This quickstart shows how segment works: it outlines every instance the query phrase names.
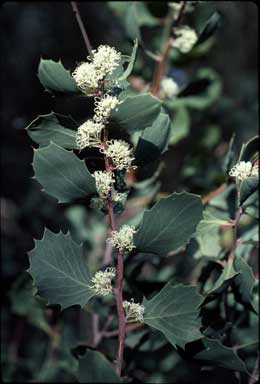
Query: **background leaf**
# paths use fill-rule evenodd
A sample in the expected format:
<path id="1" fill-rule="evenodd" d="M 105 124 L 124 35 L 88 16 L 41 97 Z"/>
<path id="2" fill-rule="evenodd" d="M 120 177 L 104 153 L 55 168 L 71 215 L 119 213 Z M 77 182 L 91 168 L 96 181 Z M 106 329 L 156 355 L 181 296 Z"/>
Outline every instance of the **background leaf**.
<path id="1" fill-rule="evenodd" d="M 91 278 L 82 252 L 82 248 L 73 241 L 68 233 L 65 235 L 61 233 L 55 234 L 46 229 L 42 240 L 36 240 L 34 249 L 29 254 L 30 267 L 28 271 L 32 277 L 40 295 L 47 299 L 49 304 L 59 304 L 62 309 L 78 304 L 82 307 L 94 296 L 93 291 L 89 288 Z"/>
<path id="2" fill-rule="evenodd" d="M 79 358 L 79 382 L 84 383 L 120 383 L 120 379 L 115 372 L 113 365 L 109 362 L 103 354 L 97 351 L 87 350 L 84 356 Z"/>
<path id="3" fill-rule="evenodd" d="M 43 187 L 46 192 L 58 199 L 59 203 L 69 203 L 76 199 L 85 197 L 90 194 L 95 193 L 96 190 L 94 177 L 90 174 L 84 162 L 84 161 L 78 159 L 71 151 L 67 151 L 54 143 L 52 143 L 48 146 L 34 151 L 33 166 L 36 178 Z"/>
<path id="4" fill-rule="evenodd" d="M 179 345 L 183 348 L 186 343 L 202 338 L 202 335 L 199 330 L 201 325 L 199 317 L 199 310 L 198 308 L 203 298 L 199 295 L 193 286 L 175 285 L 168 283 L 163 289 L 150 300 L 145 299 L 143 303 L 145 308 L 144 322 L 149 325 L 161 331 L 173 346 Z"/>
<path id="5" fill-rule="evenodd" d="M 242 361 L 232 348 L 229 348 L 223 345 L 220 341 L 216 340 L 208 339 L 203 339 L 203 343 L 206 349 L 195 355 L 195 359 L 200 359 L 208 362 L 217 366 L 233 370 L 234 371 L 238 371 L 248 373 L 245 363 Z"/>
<path id="6" fill-rule="evenodd" d="M 184 245 L 195 231 L 198 224 L 202 217 L 202 204 L 199 196 L 183 192 L 179 194 L 175 193 L 166 198 L 163 198 L 150 209 L 145 211 L 142 222 L 137 232 L 134 237 L 134 241 L 138 251 L 143 252 L 149 252 L 161 255 L 166 255 L 168 252 L 173 251 Z"/>

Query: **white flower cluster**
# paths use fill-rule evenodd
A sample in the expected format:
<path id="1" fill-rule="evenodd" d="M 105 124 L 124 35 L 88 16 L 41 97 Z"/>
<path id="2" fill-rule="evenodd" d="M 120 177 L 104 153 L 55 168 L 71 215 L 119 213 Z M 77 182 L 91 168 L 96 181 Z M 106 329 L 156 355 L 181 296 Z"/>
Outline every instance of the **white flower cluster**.
<path id="1" fill-rule="evenodd" d="M 93 58 L 93 64 L 100 77 L 103 78 L 108 74 L 112 74 L 113 70 L 118 66 L 121 60 L 121 53 L 115 50 L 115 49 L 116 48 L 105 45 L 100 45 L 97 50 L 92 50 Z M 87 58 L 90 59 L 90 57 Z"/>
<path id="2" fill-rule="evenodd" d="M 133 299 L 131 299 L 131 302 L 127 301 L 123 301 L 123 307 L 125 312 L 126 320 L 129 322 L 136 322 L 134 321 L 144 322 L 143 313 L 144 315 L 145 308 L 143 305 L 136 303 L 135 304 Z"/>
<path id="3" fill-rule="evenodd" d="M 84 149 L 86 147 L 99 147 L 101 144 L 101 132 L 103 128 L 104 127 L 102 123 L 98 123 L 93 121 L 94 120 L 88 120 L 80 126 L 77 131 L 76 136 L 76 143 L 80 150 Z"/>
<path id="4" fill-rule="evenodd" d="M 111 293 L 112 293 L 112 279 L 116 277 L 116 272 L 115 268 L 110 268 L 110 267 L 103 271 L 99 271 L 95 273 L 94 277 L 92 277 L 91 281 L 93 285 L 89 287 L 94 291 L 96 295 L 106 296 L 107 295 Z"/>
<path id="5" fill-rule="evenodd" d="M 160 84 L 160 97 L 163 98 L 171 98 L 175 96 L 179 93 L 179 86 L 172 78 L 166 77 L 164 78 L 163 78 Z"/>
<path id="6" fill-rule="evenodd" d="M 95 110 L 94 108 L 95 113 L 94 120 L 97 122 L 101 122 L 107 119 L 110 115 L 112 110 L 116 108 L 116 106 L 121 103 L 117 97 L 106 94 L 103 98 L 96 98 L 95 101 Z"/>
<path id="7" fill-rule="evenodd" d="M 182 53 L 186 53 L 190 51 L 198 39 L 198 37 L 196 33 L 193 29 L 188 26 L 180 26 L 182 27 L 177 27 L 174 31 L 176 36 L 173 42 L 172 46 L 175 48 L 179 49 Z"/>
<path id="8" fill-rule="evenodd" d="M 229 174 L 231 177 L 235 177 L 237 180 L 241 181 L 251 176 L 255 177 L 259 177 L 259 169 L 258 165 L 253 166 L 251 162 L 250 161 L 246 162 L 244 161 L 242 161 L 238 163 L 230 170 Z"/>
<path id="9" fill-rule="evenodd" d="M 119 170 L 123 170 L 124 169 L 129 170 L 129 169 L 134 158 L 132 155 L 132 149 L 131 149 L 129 144 L 126 142 L 122 140 L 109 140 L 111 141 L 107 141 L 107 148 L 102 150 L 108 158 L 109 157 L 112 161 L 115 168 Z"/>
<path id="10" fill-rule="evenodd" d="M 108 197 L 108 195 L 111 191 L 112 187 L 112 184 L 115 182 L 113 173 L 112 172 L 100 171 L 95 171 L 94 174 L 96 185 L 97 191 L 100 197 L 104 199 Z"/>
<path id="11" fill-rule="evenodd" d="M 126 225 L 123 225 L 120 229 L 119 231 L 112 231 L 111 236 L 112 234 L 112 237 L 107 239 L 113 246 L 121 251 L 125 250 L 132 251 L 135 247 L 133 240 L 133 236 L 136 231 L 130 226 Z"/>
<path id="12" fill-rule="evenodd" d="M 100 83 L 107 75 L 112 73 L 115 68 L 119 65 L 121 58 L 121 53 L 116 51 L 115 48 L 103 45 L 100 45 L 97 50 L 92 50 L 93 56 L 92 61 L 88 62 L 83 62 L 76 68 L 72 74 L 76 82 L 80 89 L 84 92 L 88 92 L 89 89 L 94 90 L 98 89 Z M 89 56 L 87 60 L 92 60 Z"/>

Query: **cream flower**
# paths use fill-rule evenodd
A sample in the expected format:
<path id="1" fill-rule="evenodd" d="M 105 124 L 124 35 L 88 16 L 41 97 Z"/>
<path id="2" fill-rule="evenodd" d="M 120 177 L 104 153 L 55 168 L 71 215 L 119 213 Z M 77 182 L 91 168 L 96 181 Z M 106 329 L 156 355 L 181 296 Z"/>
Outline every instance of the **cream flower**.
<path id="1" fill-rule="evenodd" d="M 160 97 L 163 98 L 171 98 L 175 96 L 179 93 L 179 89 L 178 85 L 172 78 L 166 77 L 162 79 L 160 86 Z"/>
<path id="2" fill-rule="evenodd" d="M 104 271 L 99 271 L 95 273 L 94 277 L 92 277 L 91 281 L 93 285 L 89 287 L 94 291 L 96 295 L 106 296 L 107 295 L 111 293 L 112 293 L 112 279 L 116 277 L 116 272 L 115 268 L 105 268 L 107 269 L 103 272 Z"/>
<path id="3" fill-rule="evenodd" d="M 95 107 L 94 112 L 95 110 L 95 115 L 93 119 L 98 122 L 100 122 L 106 120 L 110 115 L 112 110 L 116 108 L 116 106 L 121 103 L 117 97 L 106 94 L 102 99 L 96 98 L 95 101 Z"/>
<path id="4" fill-rule="evenodd" d="M 129 171 L 131 164 L 134 159 L 134 157 L 132 157 L 132 149 L 131 149 L 129 144 L 126 142 L 122 140 L 109 140 L 111 141 L 107 141 L 107 148 L 103 150 L 107 157 L 111 158 L 114 165 L 116 169 L 121 170 L 125 169 Z"/>
<path id="5" fill-rule="evenodd" d="M 119 65 L 121 58 L 121 53 L 116 51 L 114 47 L 112 47 L 105 45 L 100 45 L 97 50 L 92 50 L 93 56 L 93 63 L 96 70 L 99 74 L 101 76 L 104 78 L 107 74 L 112 74 L 113 70 Z"/>
<path id="6" fill-rule="evenodd" d="M 254 166 L 252 164 L 250 161 L 246 162 L 244 161 L 242 161 L 238 163 L 230 170 L 229 174 L 231 177 L 235 177 L 237 180 L 241 181 L 251 176 L 256 177 L 258 177 L 258 165 Z"/>
<path id="7" fill-rule="evenodd" d="M 112 243 L 113 246 L 121 251 L 125 250 L 132 251 L 135 247 L 133 240 L 133 236 L 136 231 L 131 227 L 127 225 L 123 225 L 120 229 L 119 231 L 112 231 L 111 236 L 112 234 L 112 237 L 107 239 L 108 242 Z"/>
<path id="8" fill-rule="evenodd" d="M 109 193 L 110 193 L 112 186 L 112 185 L 115 181 L 113 177 L 114 177 L 113 173 L 112 172 L 102 171 L 96 171 L 94 172 L 94 176 L 95 178 L 97 191 L 101 198 L 107 198 Z"/>
<path id="9" fill-rule="evenodd" d="M 188 26 L 183 26 L 176 28 L 174 32 L 176 36 L 174 40 L 172 45 L 174 48 L 178 48 L 182 53 L 186 53 L 190 51 L 191 50 L 198 39 L 198 37 L 195 31 Z"/>
<path id="10" fill-rule="evenodd" d="M 134 303 L 134 299 L 131 299 L 131 302 L 127 301 L 123 301 L 123 307 L 125 312 L 126 320 L 129 322 L 134 322 L 138 321 L 140 322 L 144 322 L 143 313 L 144 315 L 145 308 L 143 305 L 136 303 Z"/>
<path id="11" fill-rule="evenodd" d="M 98 88 L 99 82 L 102 78 L 98 72 L 97 72 L 93 63 L 84 62 L 77 67 L 72 74 L 73 77 L 78 86 L 84 93 L 88 93 L 90 89 L 94 91 Z"/>
<path id="12" fill-rule="evenodd" d="M 81 150 L 86 147 L 97 147 L 101 145 L 101 132 L 104 127 L 102 123 L 98 123 L 93 121 L 94 120 L 88 120 L 80 126 L 77 131 L 76 138 L 76 143 L 77 145 Z"/>

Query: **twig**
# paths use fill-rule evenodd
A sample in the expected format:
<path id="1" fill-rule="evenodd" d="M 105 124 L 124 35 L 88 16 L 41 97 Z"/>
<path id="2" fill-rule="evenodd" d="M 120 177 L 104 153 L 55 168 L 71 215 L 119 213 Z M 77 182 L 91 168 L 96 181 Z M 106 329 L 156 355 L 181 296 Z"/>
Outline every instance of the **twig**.
<path id="1" fill-rule="evenodd" d="M 127 325 L 126 326 L 126 332 L 129 332 L 144 326 L 144 323 L 133 323 L 135 324 Z M 118 329 L 113 331 L 104 332 L 103 335 L 106 338 L 108 338 L 116 336 L 119 334 L 119 330 Z"/>
<path id="2" fill-rule="evenodd" d="M 202 198 L 202 202 L 204 206 L 205 205 L 212 199 L 221 193 L 227 188 L 227 184 L 225 183 L 224 183 L 221 185 L 215 190 L 211 192 Z"/>
<path id="3" fill-rule="evenodd" d="M 85 45 L 91 58 L 93 57 L 92 48 L 87 34 L 81 17 L 76 1 L 71 1 L 71 5 L 76 18 L 81 32 L 82 36 L 84 40 Z"/>

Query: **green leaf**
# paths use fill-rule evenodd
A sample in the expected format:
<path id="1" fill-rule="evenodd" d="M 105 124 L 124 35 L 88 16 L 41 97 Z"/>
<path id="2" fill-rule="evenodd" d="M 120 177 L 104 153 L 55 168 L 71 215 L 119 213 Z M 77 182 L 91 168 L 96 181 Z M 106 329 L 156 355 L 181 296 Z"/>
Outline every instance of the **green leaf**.
<path id="1" fill-rule="evenodd" d="M 129 63 L 126 69 L 122 75 L 118 78 L 118 81 L 121 81 L 127 79 L 127 78 L 131 73 L 133 69 L 135 60 L 136 58 L 137 49 L 138 45 L 138 41 L 139 40 L 135 39 L 133 48 L 132 53 L 130 58 Z"/>
<path id="2" fill-rule="evenodd" d="M 246 143 L 245 143 L 242 145 L 239 158 L 238 163 L 241 161 L 249 161 L 253 158 L 256 153 L 258 153 L 259 147 L 259 136 L 255 136 Z"/>
<path id="3" fill-rule="evenodd" d="M 78 378 L 80 383 L 120 383 L 120 380 L 116 373 L 112 363 L 109 362 L 103 354 L 97 351 L 87 350 L 84 356 L 79 358 L 79 376 Z"/>
<path id="4" fill-rule="evenodd" d="M 235 277 L 239 275 L 239 272 L 235 270 L 232 261 L 229 260 L 226 264 L 222 271 L 222 272 L 212 288 L 207 294 L 207 296 L 204 301 L 203 304 L 205 304 L 213 300 L 219 295 L 226 291 L 228 288 L 233 282 L 235 278 Z"/>
<path id="5" fill-rule="evenodd" d="M 175 144 L 188 135 L 190 130 L 190 118 L 188 110 L 185 107 L 181 106 L 177 108 L 176 109 L 173 114 L 172 125 L 171 135 L 170 140 L 170 144 L 173 145 Z"/>
<path id="6" fill-rule="evenodd" d="M 188 85 L 179 95 L 179 96 L 171 100 L 165 101 L 164 100 L 164 104 L 170 109 L 174 109 L 180 107 L 185 107 L 194 109 L 198 110 L 202 110 L 207 108 L 217 101 L 221 93 L 222 87 L 219 76 L 217 73 L 209 68 L 203 68 L 199 70 L 195 80 Z"/>
<path id="7" fill-rule="evenodd" d="M 236 295 L 236 299 L 243 304 L 247 304 L 251 307 L 252 295 L 255 282 L 255 278 L 252 269 L 244 259 L 236 255 L 234 262 L 234 267 L 237 272 L 241 272 L 236 276 L 234 280 L 234 284 L 238 289 L 238 291 L 239 295 Z"/>
<path id="8" fill-rule="evenodd" d="M 186 244 L 196 229 L 196 227 L 202 217 L 202 205 L 201 198 L 196 195 L 183 192 L 184 193 L 175 193 L 166 198 L 163 198 L 150 209 L 145 211 L 142 222 L 137 232 L 134 237 L 134 241 L 138 251 L 143 252 L 153 253 L 161 255 L 165 255 L 171 251 L 173 251 Z"/>
<path id="9" fill-rule="evenodd" d="M 47 334 L 50 335 L 52 334 L 52 330 L 48 323 L 45 308 L 45 304 L 42 303 L 39 298 L 34 296 L 34 290 L 32 285 L 32 281 L 27 274 L 23 275 L 22 273 L 15 282 L 9 294 L 11 301 L 11 311 L 17 315 L 26 317 L 27 321 Z"/>
<path id="10" fill-rule="evenodd" d="M 75 139 L 76 137 L 76 131 L 65 127 L 61 125 L 54 112 L 49 113 L 51 114 L 40 115 L 34 120 L 26 127 L 28 133 L 32 140 L 39 144 L 41 148 L 49 145 L 51 141 L 64 148 L 73 149 L 77 147 Z M 66 118 L 70 119 L 69 117 Z"/>
<path id="11" fill-rule="evenodd" d="M 200 33 L 198 39 L 196 43 L 196 45 L 203 43 L 211 37 L 213 36 L 216 31 L 220 26 L 222 18 L 221 14 L 217 11 L 210 16 L 204 27 Z"/>
<path id="12" fill-rule="evenodd" d="M 154 121 L 160 113 L 161 105 L 160 100 L 154 97 L 150 94 L 142 94 L 135 96 L 129 96 L 120 104 L 116 110 L 112 111 L 111 118 L 111 129 L 114 129 L 114 127 L 122 128 L 126 129 L 129 133 L 136 131 L 140 131 L 152 125 Z"/>
<path id="13" fill-rule="evenodd" d="M 231 225 L 225 220 L 220 219 L 214 216 L 209 210 L 205 210 L 203 214 L 203 218 L 197 227 L 196 236 L 198 242 L 200 246 L 200 249 L 203 255 L 213 257 L 217 257 L 222 248 L 220 242 L 220 237 L 219 232 L 220 226 L 227 225 Z"/>
<path id="14" fill-rule="evenodd" d="M 77 93 L 81 93 L 80 89 L 78 88 L 76 83 L 68 70 L 65 69 L 61 62 L 62 61 L 57 62 L 50 60 L 41 59 L 38 70 L 38 76 L 41 83 L 45 89 L 51 92 L 54 91 L 58 92 Z"/>
<path id="15" fill-rule="evenodd" d="M 151 15 L 146 6 L 143 2 L 137 2 L 135 1 L 130 3 L 129 7 L 126 8 L 126 11 L 124 23 L 128 36 L 133 39 L 137 38 L 142 43 L 142 39 L 140 29 L 141 26 L 148 26 L 152 27 L 158 25 L 159 21 Z"/>
<path id="16" fill-rule="evenodd" d="M 210 364 L 232 370 L 237 371 L 243 372 L 248 374 L 248 372 L 245 364 L 239 357 L 232 348 L 225 347 L 220 341 L 204 338 L 203 343 L 206 349 L 195 355 L 195 359 L 199 359 L 209 363 Z"/>
<path id="17" fill-rule="evenodd" d="M 240 187 L 240 194 L 239 198 L 240 202 L 240 206 L 255 192 L 257 191 L 259 184 L 259 179 L 255 177 L 248 177 L 241 182 Z"/>
<path id="18" fill-rule="evenodd" d="M 72 151 L 68 151 L 60 147 L 52 142 L 49 146 L 35 150 L 34 152 L 33 165 L 35 176 L 46 192 L 56 198 L 61 203 L 69 203 L 79 198 L 83 198 L 88 195 L 96 192 L 95 181 L 94 177 L 89 172 L 83 160 L 80 160 L 74 155 Z"/>
<path id="19" fill-rule="evenodd" d="M 196 291 L 195 287 L 181 285 L 173 285 L 169 282 L 161 291 L 150 300 L 144 300 L 143 304 L 145 308 L 144 322 L 150 326 L 159 330 L 163 333 L 170 343 L 174 346 L 178 345 L 183 348 L 185 344 L 201 338 L 202 336 L 199 329 L 201 325 L 199 317 L 199 306 L 201 303 L 203 298 Z"/>
<path id="20" fill-rule="evenodd" d="M 146 127 L 139 138 L 135 152 L 136 165 L 142 165 L 146 164 L 155 160 L 163 153 L 167 150 L 169 137 L 171 126 L 171 122 L 168 115 L 162 112 L 161 112 L 150 127 Z"/>
<path id="21" fill-rule="evenodd" d="M 85 258 L 83 256 L 82 247 L 75 243 L 68 234 L 65 235 L 61 233 L 55 234 L 46 229 L 42 240 L 35 240 L 35 248 L 29 254 L 30 267 L 28 271 L 32 277 L 40 295 L 47 299 L 49 304 L 58 304 L 64 309 L 73 305 L 79 305 L 82 307 L 94 296 L 93 292 L 89 287 L 91 284 L 91 278 L 87 267 Z"/>

